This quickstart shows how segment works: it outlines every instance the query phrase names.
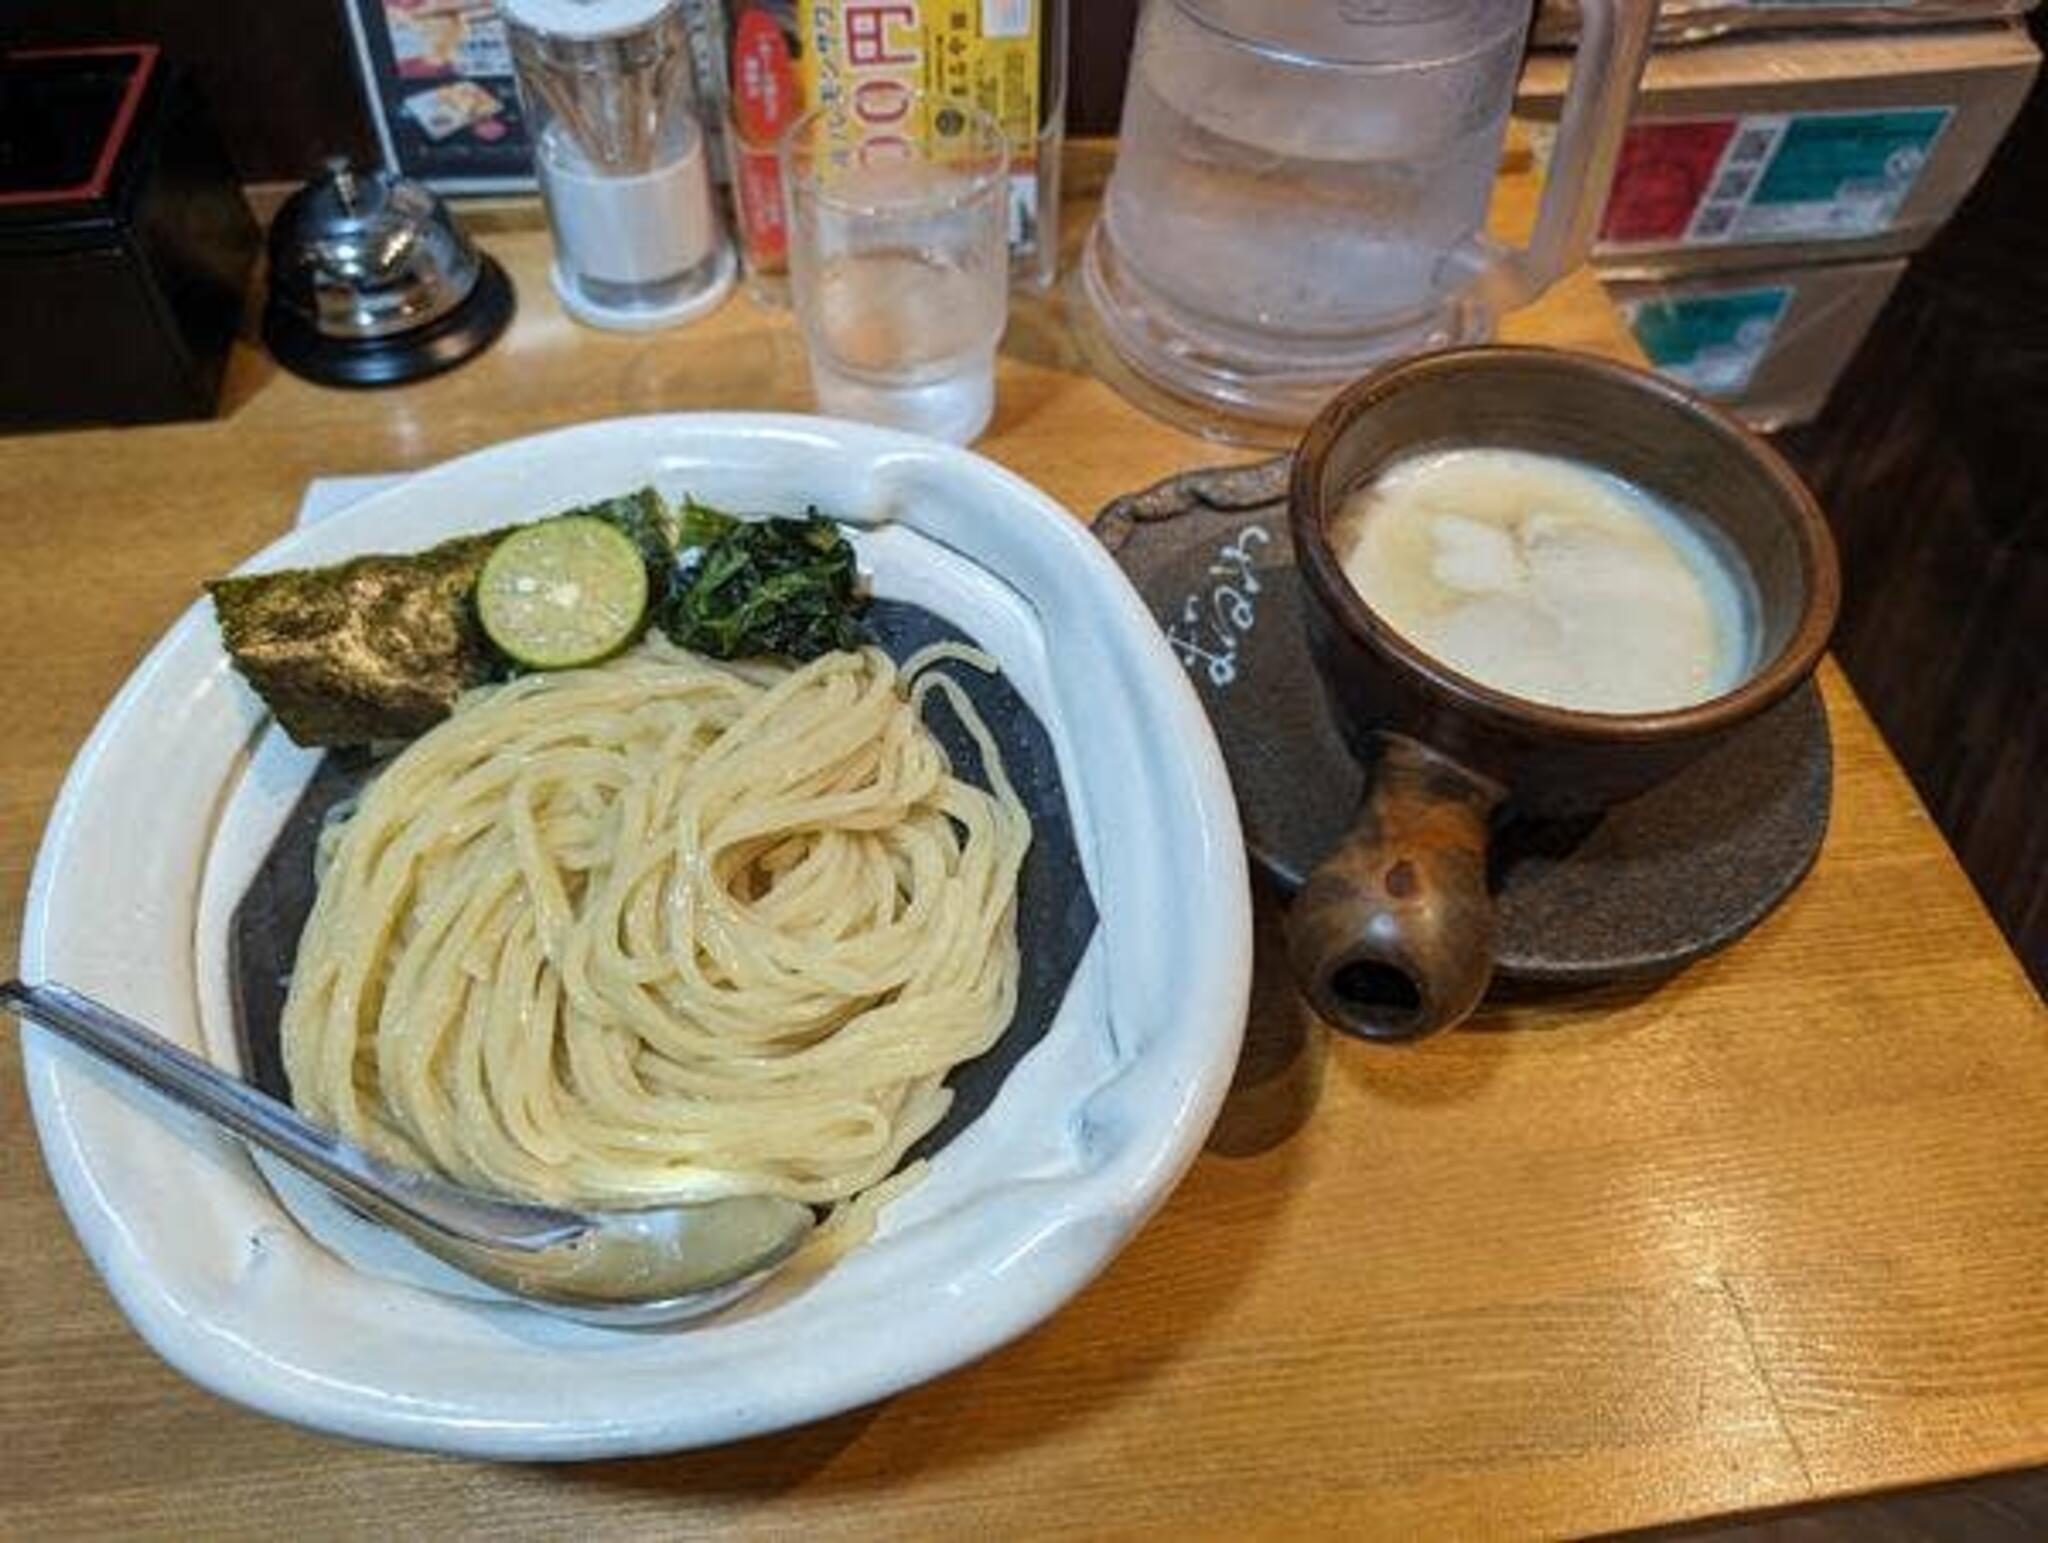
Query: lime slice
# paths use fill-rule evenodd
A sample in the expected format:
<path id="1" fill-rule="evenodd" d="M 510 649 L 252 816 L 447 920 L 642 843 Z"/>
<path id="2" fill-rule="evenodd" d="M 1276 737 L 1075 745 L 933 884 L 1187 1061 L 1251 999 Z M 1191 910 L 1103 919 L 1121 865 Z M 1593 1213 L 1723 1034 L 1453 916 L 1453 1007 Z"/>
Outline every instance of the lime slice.
<path id="1" fill-rule="evenodd" d="M 615 527 L 596 518 L 574 515 L 545 520 L 514 532 L 498 544 L 480 572 L 476 595 L 479 619 L 487 636 L 507 657 L 530 669 L 561 669 L 596 663 L 614 654 L 638 636 L 648 607 L 649 587 L 644 558 L 631 539 Z"/>

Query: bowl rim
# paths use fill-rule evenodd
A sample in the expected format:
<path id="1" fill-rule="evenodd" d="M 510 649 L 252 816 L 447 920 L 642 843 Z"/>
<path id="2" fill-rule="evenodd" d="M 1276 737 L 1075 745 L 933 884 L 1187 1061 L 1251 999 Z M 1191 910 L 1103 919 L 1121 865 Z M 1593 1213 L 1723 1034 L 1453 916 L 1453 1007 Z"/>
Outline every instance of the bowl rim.
<path id="1" fill-rule="evenodd" d="M 1723 732 L 1779 703 L 1813 673 L 1826 649 L 1840 606 L 1840 572 L 1836 548 L 1824 514 L 1802 479 L 1769 443 L 1727 411 L 1660 375 L 1616 360 L 1549 347 L 1489 344 L 1438 351 L 1389 364 L 1351 384 L 1324 406 L 1307 430 L 1294 459 L 1288 487 L 1288 517 L 1298 566 L 1318 604 L 1354 640 L 1478 721 L 1527 736 L 1577 743 L 1631 743 L 1677 741 Z M 1410 642 L 1375 612 L 1346 579 L 1329 537 L 1329 511 L 1321 495 L 1324 467 L 1352 425 L 1399 393 L 1481 373 L 1524 372 L 1535 382 L 1567 374 L 1586 375 L 1646 398 L 1660 411 L 1705 429 L 1732 454 L 1752 461 L 1764 474 L 1793 533 L 1808 601 L 1799 623 L 1776 654 L 1730 691 L 1686 707 L 1641 713 L 1604 713 L 1558 706 L 1513 695 L 1459 672 Z"/>

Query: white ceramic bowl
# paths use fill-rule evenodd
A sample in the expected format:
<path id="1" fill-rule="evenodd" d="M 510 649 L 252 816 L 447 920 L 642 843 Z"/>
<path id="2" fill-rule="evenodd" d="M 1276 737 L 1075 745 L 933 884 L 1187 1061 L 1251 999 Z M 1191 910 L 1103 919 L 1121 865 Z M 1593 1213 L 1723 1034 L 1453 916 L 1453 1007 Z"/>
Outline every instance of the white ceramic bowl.
<path id="1" fill-rule="evenodd" d="M 924 603 L 977 635 L 1042 718 L 1056 746 L 1101 924 L 1056 1021 L 976 1123 L 940 1154 L 928 1179 L 886 1212 L 877 1237 L 800 1290 L 771 1291 L 701 1326 L 657 1333 L 594 1329 L 366 1273 L 310 1238 L 235 1144 L 35 1029 L 24 1031 L 25 1073 L 49 1168 L 75 1228 L 126 1314 L 166 1360 L 214 1391 L 280 1417 L 352 1437 L 496 1458 L 579 1458 L 679 1449 L 774 1430 L 877 1399 L 978 1357 L 1040 1322 L 1100 1271 L 1173 1186 L 1198 1151 L 1229 1080 L 1241 1034 L 1250 970 L 1249 890 L 1234 804 L 1214 738 L 1181 669 L 1122 573 L 1076 520 L 1039 491 L 974 454 L 870 427 L 787 415 L 688 415 L 602 422 L 502 445 L 429 470 L 264 550 L 250 569 L 320 564 L 367 550 L 405 550 L 645 484 L 747 510 L 797 512 L 811 503 L 851 523 L 878 592 Z M 226 949 L 228 915 L 315 761 L 286 742 L 231 670 L 204 601 L 175 624 L 119 693 L 77 759 L 53 813 L 34 874 L 22 947 L 22 975 L 76 985 L 225 1064 L 234 1064 Z M 328 1240 L 378 1269 L 378 1232 Z"/>

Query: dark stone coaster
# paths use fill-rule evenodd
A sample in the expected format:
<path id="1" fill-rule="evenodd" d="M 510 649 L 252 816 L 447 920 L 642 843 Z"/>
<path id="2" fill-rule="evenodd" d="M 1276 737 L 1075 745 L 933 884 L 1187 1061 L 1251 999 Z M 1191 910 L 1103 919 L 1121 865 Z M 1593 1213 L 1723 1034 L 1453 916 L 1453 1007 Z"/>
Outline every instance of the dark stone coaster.
<path id="1" fill-rule="evenodd" d="M 956 1096 L 942 1122 L 910 1151 L 906 1160 L 933 1155 L 984 1113 L 1011 1070 L 1048 1032 L 1096 927 L 1097 914 L 1076 847 L 1071 817 L 1052 743 L 1035 714 L 1005 678 L 948 661 L 938 666 L 959 681 L 990 729 L 1014 785 L 1034 823 L 1034 840 L 1019 877 L 1018 926 L 1022 957 L 1018 1008 L 1006 1033 L 986 1054 L 955 1069 L 948 1081 Z M 361 786 L 373 764 L 363 755 L 332 754 L 321 762 L 237 909 L 231 934 L 231 969 L 240 1049 L 249 1080 L 276 1097 L 289 1098 L 277 1032 L 297 944 L 314 897 L 313 854 L 326 812 Z M 946 620 L 909 603 L 879 600 L 869 608 L 869 629 L 892 658 L 901 659 L 932 641 L 973 641 Z M 982 787 L 988 786 L 977 747 L 940 696 L 928 700 L 927 722 L 950 756 L 957 775 Z"/>
<path id="2" fill-rule="evenodd" d="M 1659 788 L 1593 818 L 1571 821 L 1509 820 L 1495 835 L 1493 874 L 1500 930 L 1496 974 L 1504 983 L 1577 984 L 1656 978 L 1734 941 L 1769 913 L 1811 867 L 1827 827 L 1832 751 L 1818 691 L 1810 684 L 1711 755 Z M 1307 650 L 1285 508 L 1286 459 L 1249 466 L 1191 472 L 1106 506 L 1095 529 L 1144 593 L 1209 712 L 1231 773 L 1250 852 L 1284 892 L 1291 894 L 1348 828 L 1364 782 L 1330 717 Z"/>

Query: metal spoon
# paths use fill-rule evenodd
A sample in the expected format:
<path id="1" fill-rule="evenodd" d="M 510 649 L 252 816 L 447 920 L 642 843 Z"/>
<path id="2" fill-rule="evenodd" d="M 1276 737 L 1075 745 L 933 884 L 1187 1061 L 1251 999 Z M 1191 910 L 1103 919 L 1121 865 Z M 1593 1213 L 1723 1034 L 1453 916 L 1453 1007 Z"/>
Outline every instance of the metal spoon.
<path id="1" fill-rule="evenodd" d="M 151 1087 L 272 1153 L 460 1272 L 548 1312 L 607 1326 L 654 1326 L 701 1316 L 748 1294 L 796 1250 L 815 1222 L 808 1206 L 771 1196 L 739 1197 L 683 1206 L 615 1211 L 566 1210 L 490 1196 L 378 1160 L 274 1099 L 91 998 L 54 982 L 33 986 L 0 981 L 0 1006 L 62 1035 Z"/>

